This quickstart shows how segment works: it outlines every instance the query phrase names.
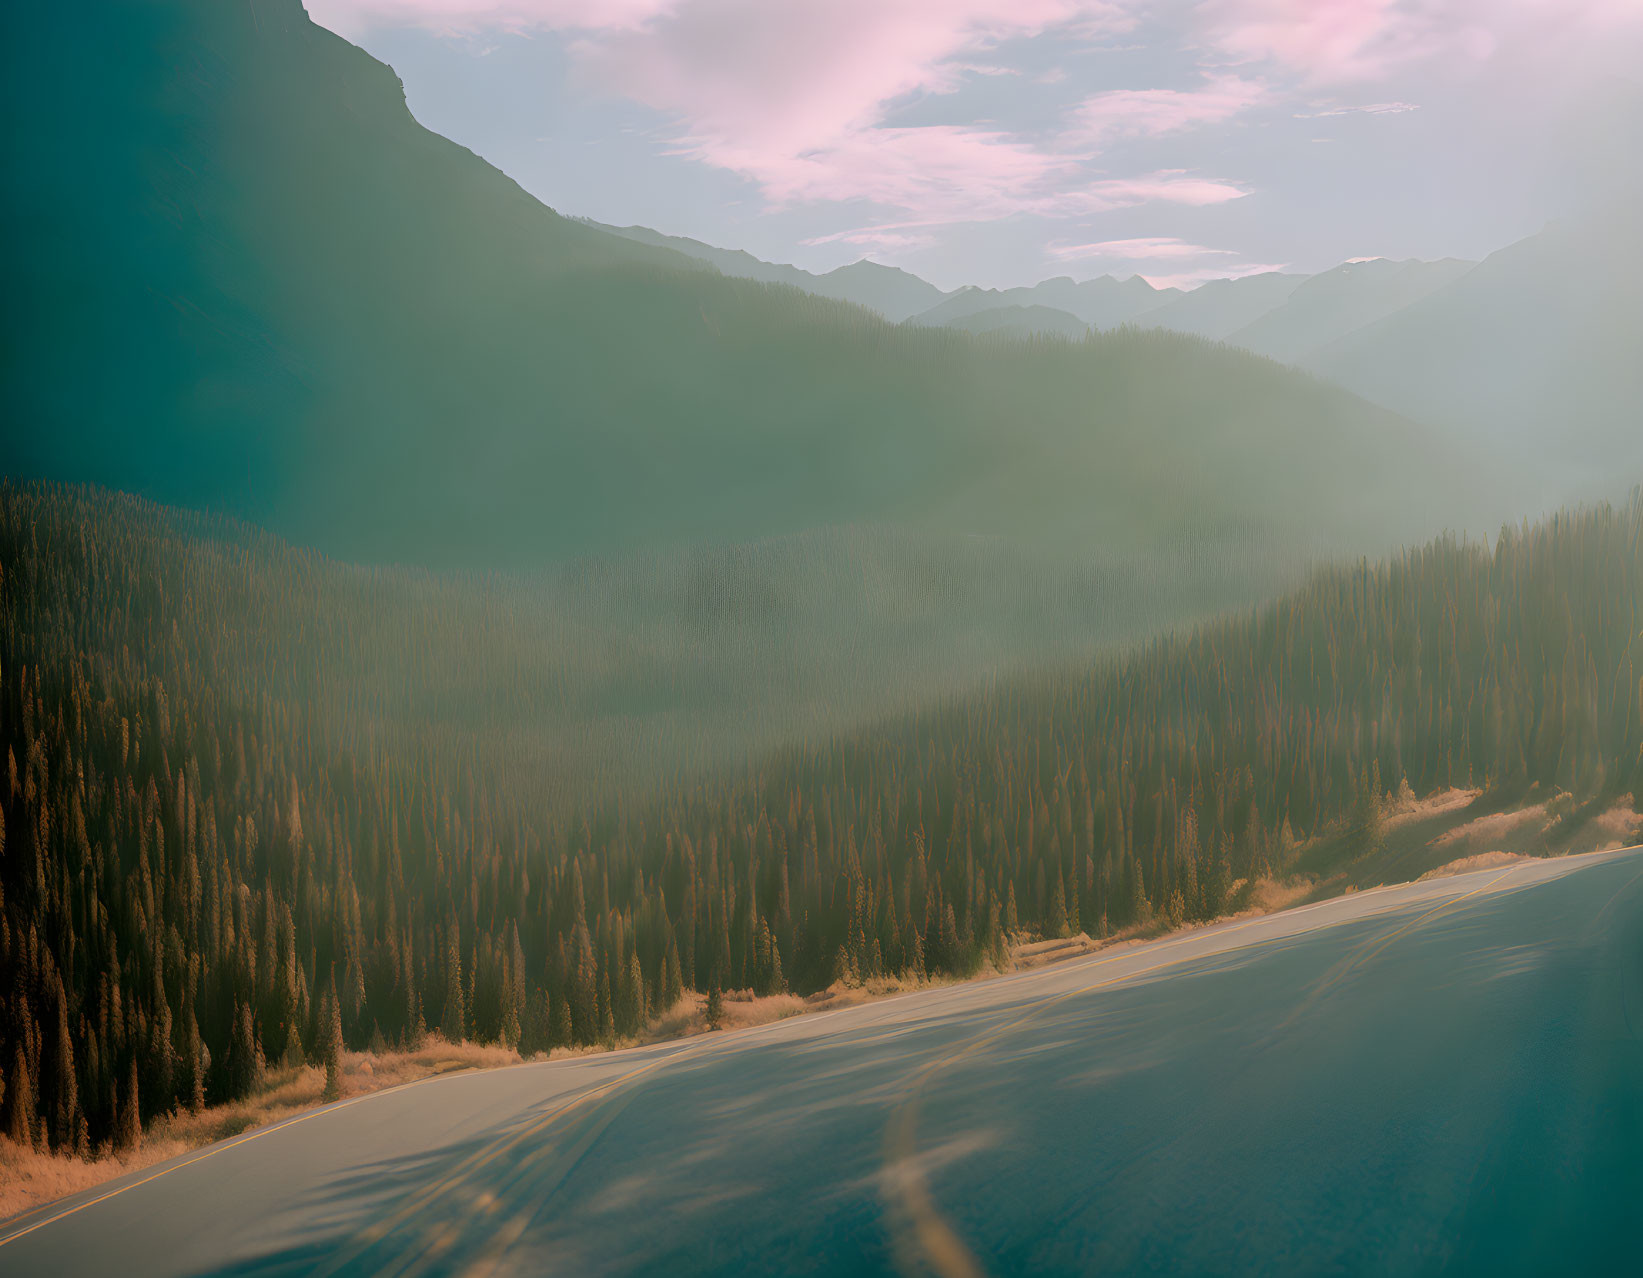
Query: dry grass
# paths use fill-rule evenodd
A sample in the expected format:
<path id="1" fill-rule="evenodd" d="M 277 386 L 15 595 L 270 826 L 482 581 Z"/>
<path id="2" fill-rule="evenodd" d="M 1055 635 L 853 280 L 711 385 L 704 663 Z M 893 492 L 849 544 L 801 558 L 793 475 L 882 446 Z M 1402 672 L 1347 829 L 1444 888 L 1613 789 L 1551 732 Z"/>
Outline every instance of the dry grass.
<path id="1" fill-rule="evenodd" d="M 1400 793 L 1392 798 L 1383 812 L 1384 827 L 1387 832 L 1424 820 L 1458 815 L 1481 795 L 1481 790 L 1452 788 L 1418 799 L 1407 793 Z"/>
<path id="2" fill-rule="evenodd" d="M 117 1155 L 103 1148 L 87 1159 L 24 1148 L 0 1137 L 0 1220 L 204 1146 L 279 1121 L 323 1103 L 325 1076 L 321 1067 L 305 1066 L 269 1070 L 262 1091 L 246 1101 L 209 1107 L 197 1114 L 183 1111 L 160 1117 L 145 1130 L 138 1149 Z M 452 1044 L 430 1035 L 414 1048 L 377 1054 L 348 1052 L 343 1055 L 342 1098 L 361 1095 L 444 1074 L 520 1063 L 521 1057 L 511 1049 L 467 1043 Z"/>
<path id="3" fill-rule="evenodd" d="M 1583 818 L 1576 818 L 1571 814 L 1558 818 L 1547 803 L 1537 803 L 1511 810 L 1485 815 L 1451 828 L 1432 842 L 1434 849 L 1454 850 L 1472 856 L 1493 852 L 1534 856 L 1613 850 L 1638 843 L 1641 820 L 1630 799 Z"/>
<path id="4" fill-rule="evenodd" d="M 1528 843 L 1544 832 L 1546 821 L 1544 806 L 1538 804 L 1514 810 L 1491 813 L 1454 827 L 1438 837 L 1432 845 L 1437 848 L 1474 849 L 1479 852 L 1503 850 L 1503 845 Z"/>
<path id="5" fill-rule="evenodd" d="M 1419 881 L 1450 877 L 1467 872 L 1508 866 L 1536 859 L 1525 854 L 1495 850 L 1460 858 L 1421 874 Z"/>
<path id="6" fill-rule="evenodd" d="M 263 1091 L 250 1101 L 163 1116 L 144 1133 L 140 1149 L 116 1156 L 103 1149 L 88 1160 L 25 1149 L 0 1137 L 0 1220 L 200 1147 L 291 1116 L 322 1104 L 325 1074 L 315 1066 L 269 1071 Z M 1552 820 L 1544 803 L 1459 821 L 1478 794 L 1474 791 L 1450 790 L 1417 801 L 1403 795 L 1386 815 L 1389 830 L 1429 821 L 1442 832 L 1408 830 L 1429 856 L 1447 851 L 1461 854 L 1418 875 L 1428 879 L 1516 863 L 1533 857 L 1625 847 L 1643 840 L 1643 818 L 1627 801 L 1569 827 Z M 345 1052 L 342 1097 L 356 1096 L 447 1073 L 519 1064 L 522 1058 L 511 1049 L 467 1043 L 451 1044 L 431 1035 L 415 1048 L 378 1054 Z M 838 982 L 804 998 L 791 994 L 756 997 L 749 990 L 725 992 L 722 1029 L 732 1032 L 797 1015 L 842 1008 L 945 982 L 881 977 L 858 983 Z M 1341 876 L 1319 878 L 1297 875 L 1234 885 L 1239 917 L 1267 914 L 1358 889 Z M 1170 930 L 1162 920 L 1096 940 L 1082 933 L 1063 939 L 1023 939 L 1011 947 L 1007 971 L 1031 970 L 1162 935 Z M 616 1047 L 686 1038 L 706 1033 L 705 996 L 687 992 L 675 1005 L 657 1015 L 641 1037 L 592 1047 L 559 1048 L 537 1060 L 585 1055 Z M 985 966 L 977 980 L 996 974 Z"/>

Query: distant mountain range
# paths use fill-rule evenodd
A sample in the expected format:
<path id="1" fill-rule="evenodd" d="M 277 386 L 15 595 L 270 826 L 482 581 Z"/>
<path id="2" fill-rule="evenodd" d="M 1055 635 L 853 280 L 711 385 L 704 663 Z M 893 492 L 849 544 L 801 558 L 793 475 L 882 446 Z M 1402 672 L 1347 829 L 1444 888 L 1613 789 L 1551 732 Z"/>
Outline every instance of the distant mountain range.
<path id="1" fill-rule="evenodd" d="M 671 236 L 640 226 L 616 227 L 581 218 L 584 224 L 636 242 L 670 250 L 710 264 L 726 276 L 790 285 L 814 294 L 864 306 L 897 323 L 938 304 L 947 294 L 926 281 L 898 268 L 883 265 L 864 259 L 819 275 L 791 265 L 768 263 L 740 250 L 721 249 L 687 237 Z"/>
<path id="2" fill-rule="evenodd" d="M 1433 262 L 1378 259 L 1346 263 L 1298 282 L 1281 302 L 1226 336 L 1227 341 L 1284 362 L 1299 363 L 1319 349 L 1414 302 L 1458 278 L 1476 264 L 1451 258 Z"/>
<path id="3" fill-rule="evenodd" d="M 1278 275 L 1183 294 L 1135 280 L 1048 280 L 1030 289 L 941 291 L 905 272 L 865 262 L 820 276 L 630 228 L 618 234 L 554 213 L 481 158 L 415 123 L 393 71 L 309 20 L 297 0 L 157 0 L 89 25 L 69 6 L 38 6 L 23 14 L 0 90 L 18 125 L 2 142 L 0 229 L 29 252 L 13 254 L 8 303 L 19 316 L 1 361 L 6 474 L 84 481 L 247 518 L 346 559 L 509 569 L 648 546 L 738 541 L 861 522 L 1113 550 L 1235 535 L 1242 543 L 1357 551 L 1494 519 L 1493 482 L 1446 437 L 1303 373 L 1189 336 L 1124 328 L 1171 317 L 1191 334 L 1236 337 L 1295 306 L 1305 286 Z M 1384 313 L 1389 286 L 1356 267 L 1340 278 L 1316 333 L 1333 342 Z M 1018 345 L 997 335 L 1079 335 L 1080 326 L 1105 331 L 1080 342 Z M 1374 393 L 1376 352 L 1336 356 Z"/>
<path id="4" fill-rule="evenodd" d="M 1549 453 L 1561 484 L 1555 499 L 1578 499 L 1617 476 L 1643 481 L 1643 270 L 1635 227 L 1643 224 L 1643 209 L 1625 208 L 1545 231 L 1491 255 L 1485 262 L 1370 259 L 1348 262 L 1315 275 L 1274 272 L 1208 282 L 1190 291 L 1153 288 L 1144 278 L 1049 279 L 1036 285 L 999 290 L 967 287 L 946 294 L 907 272 L 865 261 L 821 275 L 633 227 L 617 232 L 646 244 L 676 249 L 731 274 L 780 282 L 867 307 L 896 322 L 1018 338 L 1050 336 L 1075 340 L 1123 325 L 1182 333 L 1223 342 L 1316 372 L 1404 415 L 1460 431 L 1463 438 Z"/>
<path id="5" fill-rule="evenodd" d="M 987 308 L 951 319 L 941 326 L 979 334 L 986 333 L 1015 338 L 1028 338 L 1036 336 L 1054 336 L 1080 341 L 1091 333 L 1091 327 L 1077 316 L 1063 310 L 1041 305 L 1007 305 Z"/>
<path id="6" fill-rule="evenodd" d="M 946 293 L 914 274 L 865 259 L 820 275 L 791 265 L 766 262 L 740 250 L 721 249 L 690 238 L 666 235 L 643 227 L 614 227 L 590 221 L 586 224 L 652 247 L 669 249 L 713 266 L 724 275 L 790 285 L 814 294 L 861 305 L 894 322 L 1019 336 L 1047 335 L 1072 338 L 1125 325 L 1179 332 L 1227 342 L 1287 363 L 1302 363 L 1326 346 L 1418 300 L 1468 271 L 1475 263 L 1453 259 L 1437 261 L 1370 259 L 1346 263 L 1314 276 L 1276 272 L 1210 281 L 1192 290 L 1156 288 L 1140 276 L 1102 276 L 1080 282 L 1063 275 L 1032 285 L 999 290 L 968 286 Z"/>
<path id="7" fill-rule="evenodd" d="M 1225 340 L 1269 312 L 1281 306 L 1308 277 L 1304 275 L 1269 272 L 1245 277 L 1209 281 L 1145 315 L 1139 322 L 1142 326 L 1168 329 L 1216 340 Z"/>
<path id="8" fill-rule="evenodd" d="M 1476 447 L 1511 453 L 1568 485 L 1559 495 L 1570 499 L 1643 481 L 1643 240 L 1643 206 L 1632 204 L 1561 223 L 1499 251 L 1411 303 L 1305 354 L 1302 365 L 1382 404 L 1458 431 Z"/>
<path id="9" fill-rule="evenodd" d="M 1139 275 L 1120 280 L 1107 275 L 1080 283 L 1064 276 L 1046 280 L 1034 286 L 997 290 L 970 287 L 958 290 L 933 307 L 913 317 L 911 323 L 939 328 L 986 311 L 1003 308 L 1037 307 L 1075 316 L 1086 325 L 1103 331 L 1130 322 L 1181 296 L 1180 289 L 1156 289 Z"/>

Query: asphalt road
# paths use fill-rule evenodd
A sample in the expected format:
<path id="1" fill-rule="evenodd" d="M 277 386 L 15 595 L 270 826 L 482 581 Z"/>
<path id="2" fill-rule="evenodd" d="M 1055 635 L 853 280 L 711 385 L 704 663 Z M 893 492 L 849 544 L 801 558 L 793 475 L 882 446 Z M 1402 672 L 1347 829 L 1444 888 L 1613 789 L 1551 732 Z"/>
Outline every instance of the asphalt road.
<path id="1" fill-rule="evenodd" d="M 1643 857 L 1633 852 L 1569 858 L 1365 893 L 1265 918 L 1221 925 L 1031 973 L 950 987 L 685 1043 L 435 1080 L 343 1103 L 150 1169 L 0 1226 L 0 1275 L 699 1274 L 1643 1274 Z"/>

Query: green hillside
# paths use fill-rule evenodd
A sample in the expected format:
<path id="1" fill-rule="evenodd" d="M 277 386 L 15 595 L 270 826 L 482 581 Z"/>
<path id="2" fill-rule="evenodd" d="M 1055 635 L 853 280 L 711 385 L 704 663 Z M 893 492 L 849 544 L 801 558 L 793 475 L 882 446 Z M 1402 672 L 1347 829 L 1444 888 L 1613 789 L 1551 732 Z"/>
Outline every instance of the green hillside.
<path id="1" fill-rule="evenodd" d="M 1473 518 L 1454 490 L 1473 479 L 1397 416 L 1246 356 L 1165 335 L 1122 335 L 1039 349 L 896 327 L 851 306 L 713 273 L 691 260 L 556 216 L 479 158 L 414 124 L 392 71 L 308 20 L 295 0 L 166 0 L 92 17 L 71 6 L 40 6 L 16 16 L 6 57 L 5 234 L 30 246 L 9 279 L 11 311 L 30 320 L 9 337 L 3 371 L 7 474 L 91 481 L 175 503 L 235 513 L 349 559 L 497 567 L 704 537 L 733 541 L 867 519 L 943 532 L 1143 545 L 1203 528 L 1261 528 L 1273 544 L 1367 548 Z"/>

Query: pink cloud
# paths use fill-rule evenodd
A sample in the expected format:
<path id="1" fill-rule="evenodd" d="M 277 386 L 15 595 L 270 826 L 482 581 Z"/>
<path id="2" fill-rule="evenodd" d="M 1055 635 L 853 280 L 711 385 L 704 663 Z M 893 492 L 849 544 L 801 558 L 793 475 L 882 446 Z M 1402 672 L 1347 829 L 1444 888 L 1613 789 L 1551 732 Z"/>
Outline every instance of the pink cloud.
<path id="1" fill-rule="evenodd" d="M 1502 47 L 1562 41 L 1575 31 L 1590 34 L 1643 23 L 1643 5 L 1636 0 L 1204 0 L 1195 13 L 1207 48 L 1234 65 L 1269 64 L 1296 72 L 1304 83 L 1317 84 L 1382 80 L 1417 62 L 1444 58 L 1457 65 L 1491 60 Z"/>
<path id="2" fill-rule="evenodd" d="M 1079 211 L 1103 211 L 1158 201 L 1194 206 L 1218 205 L 1249 195 L 1249 188 L 1226 181 L 1196 177 L 1182 170 L 1161 170 L 1141 177 L 1106 179 L 1092 183 L 1081 193 L 1069 193 L 1069 202 L 1075 205 L 1087 200 L 1087 208 Z"/>
<path id="3" fill-rule="evenodd" d="M 1267 100 L 1271 93 L 1265 84 L 1231 75 L 1211 75 L 1202 88 L 1191 90 L 1152 89 L 1140 90 L 1113 90 L 1091 96 L 1076 108 L 1068 131 L 1069 137 L 1097 145 L 1119 138 L 1156 137 L 1206 125 L 1222 123 Z"/>
<path id="4" fill-rule="evenodd" d="M 1172 237 L 1142 237 L 1078 244 L 1051 244 L 1046 251 L 1051 258 L 1062 261 L 1090 258 L 1108 258 L 1125 261 L 1193 259 L 1213 255 L 1233 255 L 1232 251 L 1207 248 Z"/>
<path id="5" fill-rule="evenodd" d="M 1418 104 L 1394 101 L 1351 106 L 1316 104 L 1313 111 L 1295 113 L 1293 119 L 1314 119 L 1335 117 L 1353 114 L 1386 115 L 1412 112 L 1420 109 Z"/>
<path id="6" fill-rule="evenodd" d="M 881 223 L 851 229 L 804 241 L 808 247 L 831 243 L 855 243 L 902 247 L 896 240 L 910 232 L 960 222 L 1022 214 L 1054 218 L 1095 215 L 1156 202 L 1201 206 L 1222 203 L 1248 195 L 1247 189 L 1226 182 L 1195 177 L 1179 171 L 1161 171 L 1139 177 L 1095 179 L 1064 187 L 1041 181 L 1034 188 L 1002 181 L 984 189 L 973 184 L 973 170 L 965 170 L 960 179 L 969 185 L 962 191 L 953 193 L 946 206 L 925 187 L 920 188 L 922 212 L 918 220 Z M 907 130 L 911 134 L 924 134 L 927 130 Z M 855 178 L 844 179 L 854 190 Z M 920 236 L 920 247 L 931 238 Z"/>
<path id="7" fill-rule="evenodd" d="M 909 251 L 928 247 L 936 242 L 936 237 L 928 232 L 869 227 L 838 232 L 802 240 L 801 244 L 807 248 L 839 243 L 853 245 L 881 251 Z"/>
<path id="8" fill-rule="evenodd" d="M 1229 262 L 1220 259 L 1239 256 L 1235 251 L 1207 247 L 1172 237 L 1139 237 L 1086 243 L 1051 244 L 1046 255 L 1054 261 L 1101 260 L 1130 265 L 1154 261 L 1180 264 L 1180 269 L 1158 273 L 1144 272 L 1142 276 L 1156 288 L 1191 288 L 1214 279 L 1232 279 L 1284 269 L 1284 264 Z M 1194 262 L 1202 264 L 1189 267 Z"/>
<path id="9" fill-rule="evenodd" d="M 644 104 L 678 121 L 677 152 L 741 175 L 758 185 L 771 202 L 866 200 L 933 218 L 953 218 L 967 204 L 975 217 L 999 216 L 1039 197 L 1047 182 L 1072 175 L 1074 162 L 990 129 L 955 125 L 895 129 L 884 124 L 891 103 L 916 94 L 947 94 L 973 73 L 971 56 L 1006 38 L 1030 35 L 1110 7 L 1087 0 L 794 0 L 776 5 L 757 0 L 697 0 L 639 28 L 584 37 L 574 46 L 589 82 Z"/>
<path id="10" fill-rule="evenodd" d="M 800 203 L 863 201 L 912 213 L 927 224 L 987 219 L 1046 208 L 1057 200 L 1060 187 L 1078 170 L 1076 160 L 1048 153 L 999 134 L 950 126 L 917 127 L 842 129 L 828 144 L 802 150 L 758 145 L 757 140 L 709 135 L 684 138 L 678 151 L 757 181 L 766 199 L 777 208 Z"/>
<path id="11" fill-rule="evenodd" d="M 1143 273 L 1142 277 L 1156 289 L 1177 288 L 1188 290 L 1210 281 L 1224 279 L 1241 279 L 1249 276 L 1284 270 L 1288 263 L 1269 264 L 1239 263 L 1207 266 L 1199 269 L 1166 274 Z"/>
<path id="12" fill-rule="evenodd" d="M 773 207 L 819 202 L 871 204 L 926 226 L 1031 213 L 1052 216 L 1097 212 L 1156 200 L 1203 206 L 1241 197 L 1242 187 L 1172 171 L 1120 179 L 1088 172 L 1089 153 L 1100 107 L 1078 126 L 1084 131 L 1034 142 L 974 123 L 902 127 L 887 124 L 891 106 L 914 95 L 950 93 L 978 71 L 977 58 L 1005 40 L 1076 29 L 1083 37 L 1128 28 L 1127 0 L 649 0 L 312 0 L 321 22 L 401 21 L 456 30 L 533 27 L 567 32 L 579 73 L 591 89 L 636 101 L 672 120 L 671 151 L 734 173 L 755 184 Z M 1228 75 L 1178 103 L 1151 101 L 1148 129 L 1166 129 L 1166 116 L 1210 118 L 1237 109 L 1252 90 Z"/>
<path id="13" fill-rule="evenodd" d="M 1198 10 L 1214 45 L 1235 62 L 1275 62 L 1286 66 L 1312 80 L 1333 81 L 1380 78 L 1393 64 L 1428 51 L 1423 47 L 1435 37 L 1427 14 L 1395 0 L 1208 0 Z"/>
<path id="14" fill-rule="evenodd" d="M 673 9 L 679 0 L 303 0 L 312 20 L 344 35 L 356 35 L 372 27 L 416 26 L 444 33 L 468 33 L 479 31 L 572 30 L 619 30 L 641 25 Z"/>

